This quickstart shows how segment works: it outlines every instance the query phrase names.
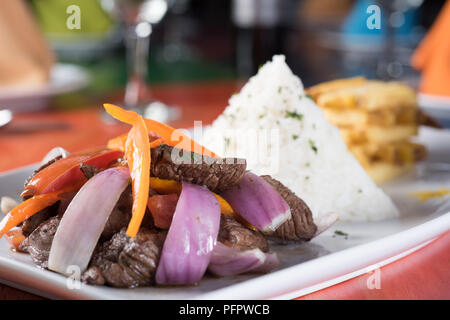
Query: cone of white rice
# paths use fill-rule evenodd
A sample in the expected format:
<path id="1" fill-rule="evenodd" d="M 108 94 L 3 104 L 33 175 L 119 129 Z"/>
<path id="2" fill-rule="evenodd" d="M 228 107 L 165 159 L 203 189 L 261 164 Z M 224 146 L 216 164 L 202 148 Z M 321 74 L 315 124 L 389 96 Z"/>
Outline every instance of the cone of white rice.
<path id="1" fill-rule="evenodd" d="M 212 150 L 221 156 L 246 158 L 248 162 L 248 169 L 258 174 L 270 174 L 288 187 L 306 202 L 312 210 L 315 220 L 334 212 L 338 214 L 340 219 L 357 221 L 386 219 L 398 216 L 398 211 L 392 201 L 369 177 L 354 157 L 347 149 L 336 128 L 327 121 L 319 107 L 306 95 L 300 79 L 294 75 L 285 62 L 284 56 L 274 56 L 272 61 L 261 67 L 257 74 L 249 80 L 239 93 L 232 96 L 226 109 L 203 134 L 203 143 Z"/>

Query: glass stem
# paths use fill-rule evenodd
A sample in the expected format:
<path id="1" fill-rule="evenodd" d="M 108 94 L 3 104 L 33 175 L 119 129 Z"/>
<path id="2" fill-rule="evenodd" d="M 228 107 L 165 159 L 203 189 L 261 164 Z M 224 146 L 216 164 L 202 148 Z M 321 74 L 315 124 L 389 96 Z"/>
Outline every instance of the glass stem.
<path id="1" fill-rule="evenodd" d="M 139 107 L 140 103 L 150 100 L 150 90 L 146 83 L 148 71 L 148 62 L 151 27 L 150 23 L 146 22 L 139 22 L 141 23 L 128 27 L 126 37 L 127 66 L 128 78 L 125 94 L 124 101 L 127 107 Z"/>

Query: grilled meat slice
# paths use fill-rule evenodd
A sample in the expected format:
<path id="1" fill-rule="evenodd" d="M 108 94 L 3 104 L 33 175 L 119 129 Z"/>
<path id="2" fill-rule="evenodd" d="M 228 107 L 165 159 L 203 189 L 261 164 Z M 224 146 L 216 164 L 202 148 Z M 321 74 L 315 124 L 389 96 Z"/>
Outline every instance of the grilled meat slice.
<path id="1" fill-rule="evenodd" d="M 40 224 L 20 245 L 19 250 L 29 253 L 34 263 L 38 266 L 42 268 L 48 268 L 48 259 L 53 239 L 59 225 L 61 217 L 59 216 L 54 216 Z"/>
<path id="2" fill-rule="evenodd" d="M 129 288 L 134 287 L 151 285 L 154 281 L 155 274 L 163 244 L 165 235 L 142 227 L 134 239 L 127 236 L 124 229 L 115 235 L 109 240 L 97 246 L 90 263 L 89 268 L 82 274 L 82 280 L 90 284 L 106 284 L 115 287 Z"/>
<path id="3" fill-rule="evenodd" d="M 162 145 L 151 150 L 151 175 L 159 178 L 180 181 L 184 181 L 200 185 L 205 185 L 212 191 L 223 191 L 237 184 L 245 173 L 246 167 L 246 160 L 237 158 L 224 158 L 220 159 L 189 152 L 166 145 Z"/>
<path id="4" fill-rule="evenodd" d="M 82 163 L 80 165 L 80 169 L 85 177 L 88 179 L 92 178 L 93 176 L 99 172 L 99 170 L 94 166 L 88 164 Z"/>
<path id="5" fill-rule="evenodd" d="M 59 204 L 57 201 L 57 203 L 49 207 L 43 209 L 30 217 L 23 222 L 21 227 L 23 235 L 27 237 L 28 236 L 40 225 L 51 217 L 56 215 L 58 211 L 58 208 Z"/>
<path id="6" fill-rule="evenodd" d="M 274 187 L 287 203 L 291 210 L 291 218 L 278 227 L 270 236 L 274 238 L 289 241 L 301 241 L 299 240 L 307 241 L 311 239 L 317 231 L 317 227 L 313 220 L 311 211 L 304 201 L 298 197 L 289 189 L 277 180 L 272 178 L 270 175 L 260 176 L 271 185 Z"/>
<path id="7" fill-rule="evenodd" d="M 260 232 L 249 229 L 239 222 L 234 219 L 234 218 L 223 215 L 221 215 L 221 219 L 218 237 L 218 241 L 219 241 L 228 246 L 238 250 L 249 250 L 253 249 L 258 248 L 264 252 L 267 252 L 269 248 L 268 243 L 266 239 Z"/>
<path id="8" fill-rule="evenodd" d="M 81 279 L 82 282 L 87 283 L 93 285 L 104 285 L 105 283 L 105 279 L 101 273 L 100 269 L 95 266 L 93 266 L 89 268 L 82 274 Z"/>
<path id="9" fill-rule="evenodd" d="M 110 215 L 107 221 L 104 229 L 101 236 L 101 241 L 109 240 L 114 234 L 118 232 L 123 228 L 127 226 L 131 218 L 132 206 L 133 199 L 132 198 L 132 190 L 130 184 L 122 194 L 119 199 L 116 205 Z"/>

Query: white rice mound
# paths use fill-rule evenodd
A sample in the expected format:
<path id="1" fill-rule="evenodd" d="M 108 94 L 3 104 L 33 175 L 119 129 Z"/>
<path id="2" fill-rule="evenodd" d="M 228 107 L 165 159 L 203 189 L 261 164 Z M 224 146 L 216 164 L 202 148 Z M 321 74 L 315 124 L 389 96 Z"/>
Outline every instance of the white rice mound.
<path id="1" fill-rule="evenodd" d="M 298 196 L 303 199 L 312 210 L 314 219 L 323 217 L 333 212 L 339 215 L 340 220 L 360 221 L 385 219 L 398 216 L 398 211 L 392 201 L 369 177 L 347 148 L 340 136 L 337 128 L 329 123 L 324 116 L 322 111 L 305 93 L 302 82 L 292 72 L 285 62 L 285 56 L 278 55 L 262 66 L 256 75 L 252 77 L 239 93 L 232 96 L 226 109 L 203 134 L 202 140 L 205 145 L 221 156 L 247 158 L 248 169 L 257 174 L 270 174 L 288 187 Z M 264 148 L 254 146 L 268 140 Z M 266 140 L 261 132 L 269 132 Z"/>

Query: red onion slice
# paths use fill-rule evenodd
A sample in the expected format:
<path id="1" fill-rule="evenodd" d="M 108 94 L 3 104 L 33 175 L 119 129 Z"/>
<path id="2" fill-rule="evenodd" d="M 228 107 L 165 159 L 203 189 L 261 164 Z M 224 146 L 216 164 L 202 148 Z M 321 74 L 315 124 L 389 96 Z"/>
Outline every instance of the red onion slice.
<path id="1" fill-rule="evenodd" d="M 66 275 L 70 272 L 67 268 L 77 266 L 82 273 L 89 263 L 92 253 L 104 228 L 110 214 L 119 198 L 129 183 L 130 179 L 129 169 L 122 167 L 117 167 L 102 171 L 87 181 L 75 196 L 69 205 L 62 218 L 52 243 L 48 264 L 49 269 Z"/>
<path id="2" fill-rule="evenodd" d="M 210 261 L 211 255 L 218 235 L 220 220 L 220 206 L 218 201 L 214 194 L 205 187 L 183 182 L 182 189 L 162 251 L 160 261 L 156 273 L 156 282 L 159 284 L 194 284 L 199 282 L 203 276 Z"/>
<path id="3" fill-rule="evenodd" d="M 263 273 L 271 271 L 279 265 L 279 261 L 276 253 L 263 253 L 260 249 L 256 249 L 241 251 L 231 248 L 219 242 L 217 242 L 212 255 L 210 263 L 208 267 L 208 271 L 219 276 L 226 276 L 252 272 L 263 272 Z"/>
<path id="4" fill-rule="evenodd" d="M 251 271 L 254 272 L 266 273 L 270 272 L 276 268 L 280 265 L 280 262 L 276 253 L 274 252 L 272 253 L 265 253 L 265 258 L 266 258 L 264 262 L 261 266 L 257 267 Z"/>
<path id="5" fill-rule="evenodd" d="M 270 232 L 274 231 L 283 223 L 291 217 L 291 212 L 289 206 L 277 191 L 267 182 L 262 178 L 248 171 L 242 178 L 238 185 L 221 193 L 221 195 L 231 206 L 238 214 L 255 227 L 263 232 Z"/>

